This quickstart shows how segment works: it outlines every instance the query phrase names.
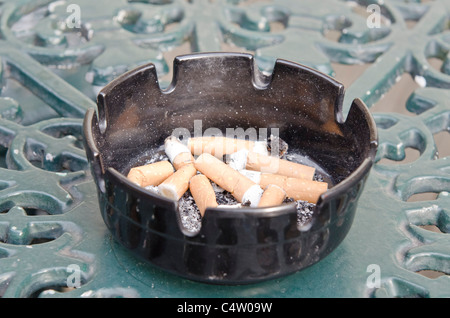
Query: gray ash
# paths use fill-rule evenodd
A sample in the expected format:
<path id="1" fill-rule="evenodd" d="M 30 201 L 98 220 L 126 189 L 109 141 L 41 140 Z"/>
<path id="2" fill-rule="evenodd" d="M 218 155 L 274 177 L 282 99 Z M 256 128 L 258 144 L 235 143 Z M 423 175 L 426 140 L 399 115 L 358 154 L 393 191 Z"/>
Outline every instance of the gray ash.
<path id="1" fill-rule="evenodd" d="M 196 232 L 201 228 L 201 216 L 196 204 L 190 192 L 188 190 L 179 201 L 179 206 L 180 218 L 183 225 L 188 231 Z M 304 226 L 310 222 L 314 213 L 315 204 L 306 201 L 296 200 L 297 216 L 297 222 L 299 226 Z M 239 203 L 229 192 L 225 191 L 216 190 L 216 198 L 218 205 L 239 206 Z M 283 203 L 289 203 L 294 202 L 293 198 L 286 198 Z M 247 206 L 247 203 L 242 203 L 241 206 Z"/>
<path id="2" fill-rule="evenodd" d="M 164 149 L 162 149 L 152 154 L 149 160 L 147 160 L 146 164 L 149 164 L 154 163 L 160 161 L 169 160 L 169 159 L 165 153 Z"/>
<path id="3" fill-rule="evenodd" d="M 226 191 L 213 182 L 211 182 L 212 185 L 216 195 L 216 200 L 219 206 L 220 205 L 235 205 L 240 203 L 232 196 L 230 192 Z"/>
<path id="4" fill-rule="evenodd" d="M 313 216 L 315 207 L 316 206 L 314 203 L 310 203 L 306 201 L 299 200 L 295 201 L 291 198 L 286 198 L 283 203 L 289 203 L 296 202 L 297 216 L 297 222 L 298 226 L 304 226 L 310 222 Z"/>
<path id="5" fill-rule="evenodd" d="M 179 203 L 179 208 L 180 218 L 181 222 L 186 229 L 191 232 L 196 232 L 200 229 L 201 225 L 201 215 L 199 210 L 189 190 L 180 198 Z"/>
<path id="6" fill-rule="evenodd" d="M 313 177 L 314 182 L 315 181 L 318 181 L 323 182 L 324 180 L 324 179 L 323 175 L 316 173 L 315 173 Z"/>
<path id="7" fill-rule="evenodd" d="M 229 193 L 230 192 L 225 191 L 224 192 L 216 193 L 216 199 L 218 204 L 221 205 L 235 205 L 240 203 Z"/>
<path id="8" fill-rule="evenodd" d="M 315 204 L 304 201 L 299 200 L 295 203 L 297 203 L 297 222 L 299 226 L 303 226 L 309 223 L 312 219 L 314 212 L 315 207 L 316 205 Z"/>

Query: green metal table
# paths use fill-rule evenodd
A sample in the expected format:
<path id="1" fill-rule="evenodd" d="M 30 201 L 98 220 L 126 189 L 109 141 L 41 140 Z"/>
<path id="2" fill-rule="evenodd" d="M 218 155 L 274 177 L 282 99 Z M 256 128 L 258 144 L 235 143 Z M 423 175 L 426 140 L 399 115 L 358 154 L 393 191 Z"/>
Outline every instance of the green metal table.
<path id="1" fill-rule="evenodd" d="M 0 297 L 301 297 L 450 297 L 450 194 L 450 30 L 450 1 L 364 0 L 353 1 L 313 0 L 69 0 L 2 0 L 0 9 Z M 344 113 L 354 98 L 359 97 L 372 109 L 379 131 L 379 151 L 358 206 L 356 217 L 348 235 L 340 246 L 322 261 L 302 271 L 282 278 L 244 286 L 218 286 L 189 281 L 161 271 L 135 258 L 112 239 L 100 216 L 95 189 L 82 144 L 82 119 L 88 107 L 95 107 L 96 93 L 109 81 L 140 64 L 151 62 L 156 65 L 162 88 L 170 82 L 173 57 L 180 54 L 208 51 L 250 52 L 255 55 L 259 67 L 269 74 L 275 59 L 281 58 L 308 65 L 343 81 L 346 86 Z M 387 97 L 400 90 L 405 98 L 393 99 Z"/>

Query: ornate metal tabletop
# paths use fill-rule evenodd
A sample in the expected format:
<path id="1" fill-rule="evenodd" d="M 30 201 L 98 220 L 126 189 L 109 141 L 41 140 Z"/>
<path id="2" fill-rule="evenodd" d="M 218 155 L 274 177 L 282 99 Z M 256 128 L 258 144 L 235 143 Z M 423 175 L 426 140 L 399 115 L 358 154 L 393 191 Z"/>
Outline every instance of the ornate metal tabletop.
<path id="1" fill-rule="evenodd" d="M 450 296 L 449 274 L 450 270 L 450 135 L 450 35 L 449 31 L 450 1 L 363 0 L 355 1 L 325 0 L 117 0 L 101 1 L 79 0 L 3 0 L 0 6 L 0 262 L 0 297 L 439 297 Z M 135 258 L 111 238 L 99 214 L 96 192 L 83 147 L 82 123 L 85 110 L 95 106 L 97 91 L 119 75 L 139 65 L 150 62 L 156 65 L 162 88 L 170 82 L 173 57 L 185 53 L 210 51 L 250 52 L 255 55 L 259 68 L 269 74 L 277 57 L 313 67 L 340 80 L 347 86 L 343 113 L 355 97 L 361 98 L 373 112 L 379 132 L 379 148 L 376 161 L 359 202 L 355 220 L 348 235 L 340 246 L 322 261 L 298 273 L 266 282 L 242 286 L 216 286 L 186 280 L 159 270 Z M 394 99 L 389 97 L 400 90 L 404 98 Z"/>

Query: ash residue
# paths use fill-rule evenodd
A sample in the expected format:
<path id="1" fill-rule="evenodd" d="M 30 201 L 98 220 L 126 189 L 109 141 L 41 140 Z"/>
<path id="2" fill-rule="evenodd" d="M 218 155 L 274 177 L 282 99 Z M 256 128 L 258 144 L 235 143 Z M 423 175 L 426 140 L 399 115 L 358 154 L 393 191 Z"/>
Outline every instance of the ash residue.
<path id="1" fill-rule="evenodd" d="M 315 173 L 313 177 L 314 182 L 315 181 L 318 181 L 323 182 L 324 180 L 324 178 L 321 174 Z"/>
<path id="2" fill-rule="evenodd" d="M 272 155 L 276 155 L 280 157 L 282 157 L 287 153 L 288 149 L 288 145 L 284 140 L 277 136 L 272 135 L 267 139 L 268 150 Z"/>
<path id="3" fill-rule="evenodd" d="M 161 161 L 168 160 L 169 160 L 166 154 L 165 153 L 164 149 L 162 150 L 160 150 L 152 154 L 149 160 L 146 161 L 146 164 L 149 164 Z"/>
<path id="4" fill-rule="evenodd" d="M 211 182 L 212 185 L 216 195 L 216 200 L 219 206 L 220 205 L 228 205 L 232 206 L 240 203 L 227 191 L 226 191 L 213 182 Z"/>
<path id="5" fill-rule="evenodd" d="M 180 220 L 183 225 L 185 229 L 191 232 L 196 232 L 200 229 L 201 225 L 201 216 L 197 206 L 192 195 L 189 190 L 179 199 L 178 203 Z M 144 189 L 158 193 L 158 187 L 154 186 L 148 186 Z"/>
<path id="6" fill-rule="evenodd" d="M 317 206 L 315 204 L 304 201 L 297 201 L 297 221 L 299 226 L 303 226 L 310 222 L 313 216 L 315 206 Z"/>
<path id="7" fill-rule="evenodd" d="M 216 199 L 218 204 L 221 205 L 235 205 L 240 203 L 228 192 L 226 191 L 223 192 L 219 193 L 216 192 Z"/>
<path id="8" fill-rule="evenodd" d="M 179 202 L 179 208 L 180 218 L 181 222 L 186 229 L 191 232 L 196 232 L 200 229 L 201 225 L 201 216 L 196 204 L 189 190 L 180 198 Z"/>
<path id="9" fill-rule="evenodd" d="M 297 216 L 297 225 L 300 226 L 304 226 L 309 223 L 312 219 L 314 212 L 315 205 L 316 204 L 307 202 L 307 201 L 298 200 L 294 202 L 296 202 Z M 283 203 L 291 203 L 295 201 L 291 198 L 286 198 Z"/>
<path id="10" fill-rule="evenodd" d="M 201 226 L 201 216 L 193 197 L 188 190 L 179 201 L 179 209 L 181 221 L 183 225 L 187 230 L 195 232 L 199 230 Z M 304 226 L 311 221 L 314 212 L 315 204 L 299 200 L 296 201 L 298 226 Z M 237 207 L 249 205 L 245 203 L 240 204 L 229 192 L 215 188 L 217 204 L 222 205 L 232 206 Z M 290 198 L 286 198 L 285 203 L 290 203 L 294 200 Z"/>

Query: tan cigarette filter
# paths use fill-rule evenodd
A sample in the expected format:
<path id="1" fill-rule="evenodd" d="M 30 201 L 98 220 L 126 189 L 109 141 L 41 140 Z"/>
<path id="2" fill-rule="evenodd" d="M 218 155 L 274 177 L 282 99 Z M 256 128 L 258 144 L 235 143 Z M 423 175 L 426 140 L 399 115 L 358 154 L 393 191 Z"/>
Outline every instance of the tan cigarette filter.
<path id="1" fill-rule="evenodd" d="M 185 145 L 177 138 L 174 136 L 170 136 L 166 138 L 164 144 L 165 152 L 174 167 L 176 171 L 185 165 L 194 163 L 194 158 L 189 148 Z"/>
<path id="2" fill-rule="evenodd" d="M 197 171 L 193 164 L 189 164 L 182 167 L 165 180 L 158 186 L 158 190 L 160 194 L 170 199 L 176 200 L 178 201 L 189 188 L 189 182 L 191 178 L 195 175 Z"/>
<path id="3" fill-rule="evenodd" d="M 307 201 L 311 203 L 317 203 L 319 196 L 328 189 L 328 184 L 325 182 L 296 178 L 293 178 L 275 174 L 261 173 L 260 180 L 260 186 L 265 189 L 268 185 L 273 184 L 277 185 L 282 188 L 286 191 L 286 196 L 297 200 Z"/>
<path id="4" fill-rule="evenodd" d="M 209 207 L 217 207 L 218 205 L 215 193 L 210 181 L 205 175 L 201 174 L 197 174 L 191 178 L 189 184 L 189 188 L 202 217 L 204 216 L 205 210 Z"/>
<path id="5" fill-rule="evenodd" d="M 254 182 L 212 155 L 208 153 L 202 153 L 195 161 L 195 168 L 225 190 L 229 192 L 241 203 L 248 200 L 251 202 L 251 206 L 257 206 L 258 203 L 263 191 L 262 191 L 261 187 Z"/>
<path id="6" fill-rule="evenodd" d="M 282 175 L 295 178 L 299 178 L 312 180 L 315 172 L 315 168 L 305 165 L 283 159 L 277 157 L 259 154 L 254 152 L 248 152 L 247 158 L 246 169 L 251 170 L 260 171 L 266 173 L 270 173 Z"/>
<path id="7" fill-rule="evenodd" d="M 286 193 L 284 189 L 277 185 L 273 184 L 269 184 L 265 189 L 263 194 L 258 205 L 258 207 L 263 207 L 276 206 L 282 204 L 286 196 Z"/>
<path id="8" fill-rule="evenodd" d="M 143 187 L 150 186 L 157 186 L 166 179 L 173 174 L 174 170 L 172 165 L 169 161 L 166 160 L 131 168 L 127 176 L 129 180 Z"/>
<path id="9" fill-rule="evenodd" d="M 177 170 L 184 166 L 185 165 L 189 164 L 193 164 L 195 159 L 194 158 L 191 153 L 190 153 L 183 152 L 179 154 L 174 158 L 172 163 L 175 169 Z"/>
<path id="10" fill-rule="evenodd" d="M 262 153 L 267 153 L 267 146 L 266 142 L 261 141 L 257 141 L 257 142 L 249 140 L 219 136 L 207 136 L 203 137 L 193 137 L 188 140 L 188 147 L 193 155 L 197 156 L 203 153 L 208 153 L 216 157 L 220 158 L 224 155 L 230 154 L 238 151 L 244 149 L 261 152 Z"/>

